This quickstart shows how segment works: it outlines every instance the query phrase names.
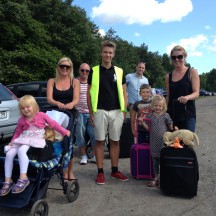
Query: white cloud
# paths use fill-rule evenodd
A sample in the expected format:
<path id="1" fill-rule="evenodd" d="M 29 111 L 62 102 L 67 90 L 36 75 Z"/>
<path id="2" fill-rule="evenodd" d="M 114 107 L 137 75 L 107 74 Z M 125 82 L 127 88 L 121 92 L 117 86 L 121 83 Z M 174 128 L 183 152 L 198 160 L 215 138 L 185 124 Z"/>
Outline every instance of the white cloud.
<path id="1" fill-rule="evenodd" d="M 210 47 L 209 45 L 209 50 L 215 52 L 216 52 L 216 36 L 213 36 L 213 41 L 212 42 Z"/>
<path id="2" fill-rule="evenodd" d="M 139 33 L 135 32 L 134 35 L 136 37 L 140 37 L 142 35 Z"/>
<path id="3" fill-rule="evenodd" d="M 101 29 L 98 30 L 100 31 L 98 31 L 101 36 L 104 37 L 106 33 L 105 30 Z"/>
<path id="4" fill-rule="evenodd" d="M 201 50 L 204 48 L 207 48 L 208 44 L 208 38 L 204 35 L 200 34 L 193 37 L 180 39 L 180 40 L 176 42 L 172 42 L 171 44 L 166 47 L 166 51 L 169 56 L 171 50 L 174 46 L 179 45 L 183 46 L 186 50 L 188 54 L 188 56 L 202 56 L 203 54 Z"/>
<path id="5" fill-rule="evenodd" d="M 193 9 L 192 0 L 165 0 L 162 4 L 155 0 L 100 0 L 100 6 L 92 8 L 92 17 L 99 19 L 106 24 L 116 23 L 133 24 L 149 25 L 156 21 L 160 21 L 164 23 L 168 22 L 177 21 L 181 21 L 183 17 L 188 15 Z"/>

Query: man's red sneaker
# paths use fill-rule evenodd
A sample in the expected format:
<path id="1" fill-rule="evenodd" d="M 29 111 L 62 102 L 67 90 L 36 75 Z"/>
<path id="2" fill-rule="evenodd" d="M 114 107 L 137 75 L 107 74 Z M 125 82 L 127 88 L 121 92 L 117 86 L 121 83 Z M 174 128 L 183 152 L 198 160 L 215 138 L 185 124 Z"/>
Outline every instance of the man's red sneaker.
<path id="1" fill-rule="evenodd" d="M 119 171 L 115 173 L 111 173 L 111 177 L 117 178 L 118 180 L 123 181 L 128 181 L 128 178 L 125 176 Z"/>
<path id="2" fill-rule="evenodd" d="M 105 180 L 104 173 L 98 173 L 96 180 L 96 184 L 101 185 L 105 184 Z"/>

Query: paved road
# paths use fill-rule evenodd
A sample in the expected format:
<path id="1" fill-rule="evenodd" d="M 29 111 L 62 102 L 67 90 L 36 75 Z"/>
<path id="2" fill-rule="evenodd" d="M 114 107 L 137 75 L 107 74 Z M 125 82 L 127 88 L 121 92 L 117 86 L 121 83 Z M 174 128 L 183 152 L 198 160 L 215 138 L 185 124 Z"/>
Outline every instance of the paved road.
<path id="1" fill-rule="evenodd" d="M 71 215 L 82 216 L 115 216 L 113 215 L 122 216 L 142 216 L 140 215 L 149 216 L 197 216 L 216 216 L 216 193 L 215 189 L 216 177 L 216 145 L 215 141 L 216 135 L 216 123 L 215 119 L 216 113 L 216 97 L 206 97 L 197 100 L 197 131 L 200 141 L 200 146 L 195 148 L 199 163 L 200 178 L 199 183 L 198 195 L 191 199 L 187 199 L 164 196 L 158 188 L 150 188 L 146 186 L 147 181 L 143 180 L 135 180 L 130 175 L 130 163 L 129 159 L 120 159 L 119 166 L 122 172 L 130 177 L 129 182 L 120 182 L 110 177 L 110 162 L 107 151 L 105 154 L 106 156 L 104 163 L 105 173 L 107 182 L 104 186 L 99 186 L 94 183 L 96 172 L 96 164 L 88 164 L 85 166 L 79 166 L 79 159 L 77 150 L 75 150 L 75 174 L 79 180 L 80 188 L 80 194 L 77 200 L 72 203 L 68 203 L 67 198 L 63 195 L 62 191 L 58 191 L 48 190 L 46 199 L 49 204 L 49 215 L 54 216 L 67 216 Z M 20 215 L 28 215 L 27 211 L 19 210 L 19 211 L 0 209 L 1 216 Z M 50 186 L 58 187 L 60 183 L 55 179 L 51 179 Z"/>

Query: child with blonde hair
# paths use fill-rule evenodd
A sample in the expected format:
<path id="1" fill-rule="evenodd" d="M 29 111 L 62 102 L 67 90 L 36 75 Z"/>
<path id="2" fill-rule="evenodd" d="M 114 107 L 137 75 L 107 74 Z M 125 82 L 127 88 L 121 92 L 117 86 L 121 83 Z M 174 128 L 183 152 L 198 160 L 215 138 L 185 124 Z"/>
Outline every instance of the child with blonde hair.
<path id="1" fill-rule="evenodd" d="M 146 116 L 151 120 L 150 139 L 150 148 L 152 157 L 153 165 L 153 169 L 155 177 L 153 180 L 148 183 L 148 186 L 153 187 L 158 185 L 159 183 L 159 174 L 160 156 L 160 152 L 161 150 L 164 146 L 163 138 L 163 134 L 168 131 L 173 130 L 173 122 L 168 113 L 166 113 L 167 109 L 167 107 L 166 102 L 164 97 L 160 95 L 154 95 L 152 99 L 151 107 L 152 111 L 152 113 Z M 148 126 L 145 121 L 142 121 L 142 124 L 145 129 L 148 129 Z"/>
<path id="2" fill-rule="evenodd" d="M 29 95 L 25 95 L 20 99 L 19 103 L 19 107 L 21 115 L 18 122 L 15 132 L 10 143 L 4 149 L 6 154 L 5 163 L 5 182 L 3 182 L 3 186 L 0 191 L 0 196 L 4 196 L 8 194 L 12 189 L 12 193 L 17 194 L 23 192 L 30 182 L 27 176 L 27 172 L 29 161 L 27 154 L 27 152 L 31 146 L 38 148 L 43 148 L 46 144 L 44 137 L 45 133 L 45 127 L 48 125 L 65 136 L 65 135 L 70 136 L 70 131 L 65 129 L 55 121 L 50 118 L 46 113 L 40 112 L 38 105 L 33 96 Z M 18 180 L 16 184 L 12 181 L 13 160 L 16 155 L 18 155 L 20 170 L 20 175 Z"/>

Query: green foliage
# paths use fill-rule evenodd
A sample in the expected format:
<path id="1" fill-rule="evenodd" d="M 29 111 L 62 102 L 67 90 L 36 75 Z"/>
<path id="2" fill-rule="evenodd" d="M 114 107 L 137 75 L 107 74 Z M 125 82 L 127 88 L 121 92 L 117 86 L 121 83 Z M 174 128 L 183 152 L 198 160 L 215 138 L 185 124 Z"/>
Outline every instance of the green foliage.
<path id="1" fill-rule="evenodd" d="M 206 83 L 206 90 L 211 91 L 216 91 L 216 69 L 212 69 L 208 74 L 207 76 Z"/>
<path id="2" fill-rule="evenodd" d="M 207 75 L 208 74 L 204 73 L 200 75 L 200 89 L 206 89 L 206 87 Z"/>

